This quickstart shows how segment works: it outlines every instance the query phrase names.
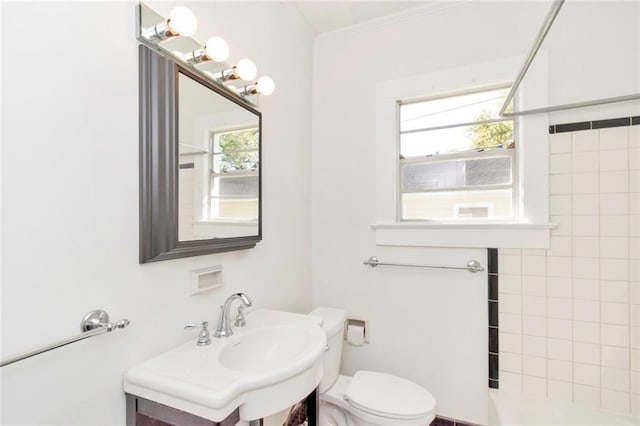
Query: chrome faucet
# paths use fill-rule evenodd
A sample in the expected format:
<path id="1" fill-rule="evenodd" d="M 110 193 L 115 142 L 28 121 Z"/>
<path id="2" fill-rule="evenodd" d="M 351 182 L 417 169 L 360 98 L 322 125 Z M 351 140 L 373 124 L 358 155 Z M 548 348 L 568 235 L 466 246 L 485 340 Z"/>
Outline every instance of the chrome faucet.
<path id="1" fill-rule="evenodd" d="M 234 333 L 231 328 L 230 311 L 233 300 L 239 299 L 245 307 L 252 307 L 252 299 L 244 293 L 239 292 L 231 295 L 220 308 L 221 309 L 216 329 L 213 336 L 217 338 L 230 336 Z"/>

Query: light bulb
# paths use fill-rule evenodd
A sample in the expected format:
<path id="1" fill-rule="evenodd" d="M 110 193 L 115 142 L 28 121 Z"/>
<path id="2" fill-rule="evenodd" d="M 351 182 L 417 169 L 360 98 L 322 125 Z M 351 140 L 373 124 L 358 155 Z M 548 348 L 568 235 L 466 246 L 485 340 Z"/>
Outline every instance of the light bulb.
<path id="1" fill-rule="evenodd" d="M 183 6 L 178 6 L 171 10 L 169 19 L 167 22 L 170 32 L 175 35 L 188 36 L 186 37 L 193 35 L 197 29 L 197 21 L 195 16 L 191 10 Z"/>
<path id="2" fill-rule="evenodd" d="M 267 76 L 262 76 L 258 81 L 256 85 L 257 91 L 259 93 L 266 96 L 271 95 L 275 90 L 275 85 L 274 80 Z"/>
<path id="3" fill-rule="evenodd" d="M 229 47 L 227 43 L 222 37 L 215 36 L 208 39 L 205 46 L 206 55 L 214 61 L 219 62 L 223 62 L 228 58 L 229 52 Z"/>
<path id="4" fill-rule="evenodd" d="M 240 60 L 235 68 L 235 72 L 238 77 L 246 81 L 249 81 L 255 78 L 257 71 L 255 63 L 249 59 L 245 58 Z"/>

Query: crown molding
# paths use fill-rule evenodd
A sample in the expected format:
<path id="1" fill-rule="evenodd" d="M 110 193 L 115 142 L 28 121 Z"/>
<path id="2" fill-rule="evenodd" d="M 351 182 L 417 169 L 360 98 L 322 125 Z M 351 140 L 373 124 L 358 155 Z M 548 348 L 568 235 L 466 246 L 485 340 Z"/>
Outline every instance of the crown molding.
<path id="1" fill-rule="evenodd" d="M 435 0 L 423 6 L 405 10 L 395 13 L 338 29 L 319 34 L 315 38 L 316 43 L 329 43 L 341 40 L 348 35 L 354 35 L 376 30 L 386 26 L 429 15 L 436 14 L 451 9 L 471 4 L 472 0 L 463 0 L 441 1 Z"/>

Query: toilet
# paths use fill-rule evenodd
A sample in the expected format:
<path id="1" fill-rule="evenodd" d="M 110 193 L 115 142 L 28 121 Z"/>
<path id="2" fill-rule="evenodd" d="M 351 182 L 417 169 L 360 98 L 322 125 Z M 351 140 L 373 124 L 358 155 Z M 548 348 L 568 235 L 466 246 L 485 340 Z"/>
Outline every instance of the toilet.
<path id="1" fill-rule="evenodd" d="M 345 323 L 345 312 L 339 309 L 320 307 L 312 311 L 309 315 L 321 318 L 327 337 L 328 349 L 324 356 L 324 375 L 319 385 L 320 399 L 319 426 L 427 426 L 435 419 L 436 402 L 433 396 L 424 388 L 408 380 L 385 373 L 370 371 L 358 371 L 351 377 L 338 374 L 340 365 Z"/>

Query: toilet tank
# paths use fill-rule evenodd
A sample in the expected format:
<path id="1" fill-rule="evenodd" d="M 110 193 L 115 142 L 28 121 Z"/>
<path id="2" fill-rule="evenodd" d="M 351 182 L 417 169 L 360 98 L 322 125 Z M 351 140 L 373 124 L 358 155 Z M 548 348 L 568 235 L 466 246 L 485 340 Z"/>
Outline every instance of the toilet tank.
<path id="1" fill-rule="evenodd" d="M 322 307 L 320 307 L 313 310 L 309 315 L 319 317 L 323 319 L 323 328 L 327 336 L 328 349 L 324 355 L 324 374 L 319 386 L 320 393 L 324 392 L 331 387 L 338 377 L 341 360 L 345 320 L 346 314 L 344 310 Z"/>

